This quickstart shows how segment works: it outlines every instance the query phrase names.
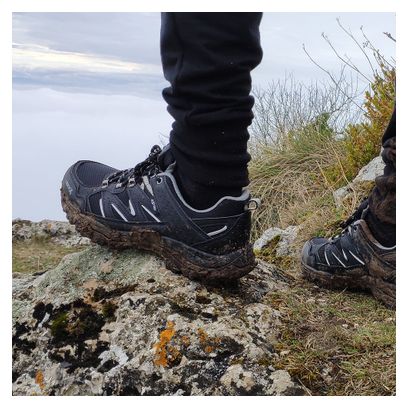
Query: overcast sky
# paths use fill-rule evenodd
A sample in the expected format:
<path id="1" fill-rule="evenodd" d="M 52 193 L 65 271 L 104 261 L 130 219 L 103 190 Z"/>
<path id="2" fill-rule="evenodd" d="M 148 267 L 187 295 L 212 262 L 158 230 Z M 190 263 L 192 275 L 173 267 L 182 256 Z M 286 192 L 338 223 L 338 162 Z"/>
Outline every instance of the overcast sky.
<path id="1" fill-rule="evenodd" d="M 103 162 L 118 168 L 128 168 L 143 160 L 153 144 L 164 141 L 172 122 L 161 96 L 161 89 L 167 85 L 162 75 L 159 48 L 160 14 L 156 13 L 13 13 L 13 216 L 35 220 L 65 218 L 59 204 L 59 186 L 66 168 L 77 160 L 86 158 Z M 395 57 L 395 44 L 382 33 L 388 32 L 395 36 L 395 15 L 391 13 L 265 13 L 261 25 L 261 38 L 264 54 L 262 64 L 253 71 L 253 84 L 265 88 L 270 81 L 281 79 L 290 73 L 298 80 L 306 82 L 327 80 L 323 72 L 311 63 L 302 48 L 302 44 L 324 68 L 335 71 L 339 70 L 339 60 L 321 36 L 322 32 L 326 33 L 335 47 L 363 70 L 368 70 L 368 63 L 359 49 L 337 25 L 336 17 L 362 41 L 361 25 L 369 39 L 387 56 Z"/>

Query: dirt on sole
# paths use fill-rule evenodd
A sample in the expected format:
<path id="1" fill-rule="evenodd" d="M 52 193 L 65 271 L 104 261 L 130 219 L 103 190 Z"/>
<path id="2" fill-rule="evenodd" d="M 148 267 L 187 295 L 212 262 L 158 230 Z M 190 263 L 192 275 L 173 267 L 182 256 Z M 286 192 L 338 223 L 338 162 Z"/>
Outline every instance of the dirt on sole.
<path id="1" fill-rule="evenodd" d="M 213 284 L 226 284 L 237 280 L 251 271 L 256 265 L 252 244 L 248 243 L 245 247 L 223 255 L 215 255 L 198 250 L 181 242 L 161 235 L 156 231 L 147 229 L 143 227 L 134 226 L 130 231 L 123 231 L 112 229 L 107 225 L 103 224 L 90 214 L 82 213 L 78 207 L 70 200 L 65 192 L 61 188 L 61 201 L 63 209 L 70 223 L 74 225 L 80 234 L 89 238 L 92 242 L 115 249 L 123 249 L 134 248 L 149 251 L 164 259 L 167 268 L 176 273 L 180 273 L 189 278 Z"/>
<path id="2" fill-rule="evenodd" d="M 346 270 L 344 274 L 335 274 L 324 271 L 317 270 L 307 265 L 302 262 L 301 265 L 302 274 L 306 279 L 315 283 L 319 286 L 329 289 L 335 289 L 342 290 L 346 289 L 358 291 L 364 291 L 371 292 L 375 298 L 381 301 L 389 308 L 395 309 L 395 285 L 384 280 L 370 275 L 362 268 L 354 268 L 354 270 Z"/>

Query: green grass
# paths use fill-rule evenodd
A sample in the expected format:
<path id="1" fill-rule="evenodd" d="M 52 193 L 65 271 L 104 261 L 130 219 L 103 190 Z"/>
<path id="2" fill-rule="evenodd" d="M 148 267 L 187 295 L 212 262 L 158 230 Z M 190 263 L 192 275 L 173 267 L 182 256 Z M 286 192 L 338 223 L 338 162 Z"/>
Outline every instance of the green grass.
<path id="1" fill-rule="evenodd" d="M 34 238 L 34 239 L 23 241 L 14 241 L 12 247 L 12 272 L 31 273 L 41 272 L 52 268 L 58 265 L 58 264 L 65 255 L 80 251 L 83 247 L 79 246 L 75 247 L 65 247 L 61 245 L 53 243 L 48 239 L 40 238 Z"/>

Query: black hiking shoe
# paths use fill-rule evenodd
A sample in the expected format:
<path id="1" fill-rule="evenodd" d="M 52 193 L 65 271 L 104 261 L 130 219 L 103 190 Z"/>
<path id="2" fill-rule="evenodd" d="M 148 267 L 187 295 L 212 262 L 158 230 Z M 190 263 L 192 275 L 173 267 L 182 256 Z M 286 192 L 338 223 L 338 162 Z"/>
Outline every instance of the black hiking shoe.
<path id="1" fill-rule="evenodd" d="M 313 238 L 305 244 L 302 251 L 301 268 L 305 278 L 323 287 L 330 289 L 345 289 L 370 291 L 375 298 L 383 302 L 387 307 L 395 308 L 396 266 L 396 247 L 387 248 L 381 245 L 373 236 L 367 224 L 363 218 L 357 219 L 355 215 L 350 218 L 351 223 L 347 226 L 340 235 L 329 239 L 323 238 Z"/>
<path id="2" fill-rule="evenodd" d="M 189 278 L 210 281 L 236 280 L 250 272 L 256 265 L 252 247 L 249 241 L 251 222 L 250 207 L 257 201 L 252 199 L 245 189 L 239 197 L 224 197 L 211 207 L 203 210 L 197 210 L 188 205 L 182 197 L 172 173 L 174 166 L 170 150 L 166 147 L 162 150 L 154 145 L 148 158 L 131 169 L 120 171 L 106 165 L 90 161 L 79 161 L 69 168 L 64 177 L 61 190 L 62 206 L 69 220 L 81 234 L 90 238 L 93 242 L 118 249 L 133 248 L 151 251 L 165 260 L 167 268 L 175 272 L 180 272 Z"/>

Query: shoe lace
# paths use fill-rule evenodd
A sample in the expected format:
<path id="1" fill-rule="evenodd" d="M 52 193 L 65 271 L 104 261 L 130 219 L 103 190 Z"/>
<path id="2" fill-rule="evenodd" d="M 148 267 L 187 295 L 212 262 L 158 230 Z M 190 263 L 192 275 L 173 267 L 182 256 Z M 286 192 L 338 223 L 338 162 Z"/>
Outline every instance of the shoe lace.
<path id="1" fill-rule="evenodd" d="M 340 240 L 341 240 L 342 237 L 346 235 L 352 234 L 352 232 L 356 230 L 357 226 L 356 222 L 357 220 L 354 221 L 354 222 L 346 226 L 340 233 L 334 236 L 330 239 L 330 243 L 334 243 Z"/>
<path id="2" fill-rule="evenodd" d="M 368 207 L 368 199 L 366 196 L 363 200 L 359 206 L 347 220 L 343 221 L 340 225 L 342 231 L 338 234 L 330 238 L 329 243 L 335 243 L 341 239 L 344 235 L 350 234 L 358 227 L 356 222 L 362 218 L 364 212 Z"/>
<path id="3" fill-rule="evenodd" d="M 161 170 L 158 161 L 158 157 L 162 150 L 158 145 L 154 145 L 151 149 L 149 156 L 143 161 L 139 163 L 133 168 L 118 171 L 110 175 L 102 181 L 102 186 L 106 187 L 110 184 L 116 182 L 118 187 L 125 185 L 133 185 L 145 176 L 150 176 L 156 173 Z"/>

